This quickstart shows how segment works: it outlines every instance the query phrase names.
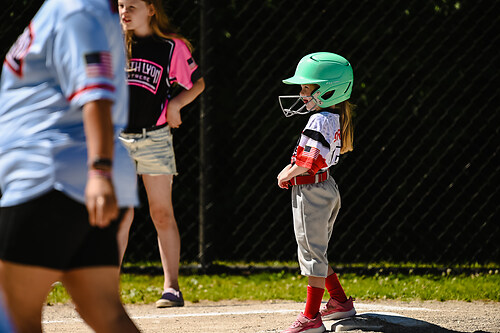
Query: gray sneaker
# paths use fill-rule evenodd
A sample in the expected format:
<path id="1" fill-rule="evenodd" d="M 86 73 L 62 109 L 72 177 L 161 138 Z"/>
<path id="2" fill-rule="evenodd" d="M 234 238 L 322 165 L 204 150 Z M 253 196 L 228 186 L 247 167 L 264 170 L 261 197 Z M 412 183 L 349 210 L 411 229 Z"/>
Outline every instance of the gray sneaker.
<path id="1" fill-rule="evenodd" d="M 163 293 L 160 299 L 156 302 L 156 308 L 175 307 L 180 307 L 184 306 L 184 302 L 182 294 L 182 292 L 171 288 L 170 288 L 163 292 Z"/>

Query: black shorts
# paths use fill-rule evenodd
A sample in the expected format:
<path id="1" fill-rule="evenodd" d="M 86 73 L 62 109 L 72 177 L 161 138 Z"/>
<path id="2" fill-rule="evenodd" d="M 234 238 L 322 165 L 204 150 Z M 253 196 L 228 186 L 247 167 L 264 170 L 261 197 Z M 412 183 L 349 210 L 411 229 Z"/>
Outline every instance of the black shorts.
<path id="1" fill-rule="evenodd" d="M 85 205 L 75 201 L 59 191 L 54 190 L 44 195 L 20 205 L 0 208 L 0 259 L 20 264 L 32 265 L 61 270 L 95 266 L 119 266 L 117 242 L 116 237 L 120 218 L 113 222 L 106 228 L 91 227 L 88 221 L 88 213 Z"/>

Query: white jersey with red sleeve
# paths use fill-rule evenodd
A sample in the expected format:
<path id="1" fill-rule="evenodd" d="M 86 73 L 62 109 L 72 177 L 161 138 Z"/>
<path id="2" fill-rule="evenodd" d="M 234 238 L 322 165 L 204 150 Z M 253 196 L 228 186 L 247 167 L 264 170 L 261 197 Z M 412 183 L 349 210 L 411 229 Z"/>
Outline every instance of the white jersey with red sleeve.
<path id="1" fill-rule="evenodd" d="M 118 14 L 113 0 L 47 0 L 9 51 L 3 65 L 0 90 L 0 184 L 3 195 L 0 202 L 1 206 L 12 206 L 28 201 L 53 189 L 59 190 L 81 203 L 85 202 L 84 193 L 87 176 L 87 158 L 86 143 L 83 126 L 82 107 L 89 102 L 103 99 L 113 101 L 112 116 L 114 128 L 117 135 L 126 126 L 128 111 L 128 92 L 125 73 L 125 49 Z M 116 135 L 114 159 L 114 181 L 119 206 L 129 206 L 137 203 L 134 167 L 125 149 L 119 142 Z"/>
<path id="2" fill-rule="evenodd" d="M 314 175 L 319 171 L 328 169 L 331 166 L 337 164 L 340 154 L 341 145 L 340 116 L 334 112 L 322 111 L 311 115 L 307 124 L 302 132 L 292 157 L 292 163 L 309 169 L 309 174 Z"/>

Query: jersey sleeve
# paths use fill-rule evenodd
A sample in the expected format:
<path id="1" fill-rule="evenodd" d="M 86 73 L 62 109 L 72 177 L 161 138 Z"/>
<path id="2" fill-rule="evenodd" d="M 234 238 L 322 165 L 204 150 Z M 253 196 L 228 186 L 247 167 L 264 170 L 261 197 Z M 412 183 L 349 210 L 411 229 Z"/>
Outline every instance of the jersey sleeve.
<path id="1" fill-rule="evenodd" d="M 327 156 L 330 151 L 330 144 L 325 137 L 325 135 L 328 129 L 328 123 L 327 118 L 311 116 L 308 123 L 302 133 L 298 143 L 294 158 L 296 165 L 303 167 L 308 168 L 310 174 L 316 174 L 321 169 L 329 166 L 326 161 Z"/>
<path id="2" fill-rule="evenodd" d="M 172 59 L 170 64 L 169 79 L 171 83 L 177 83 L 187 90 L 191 89 L 193 85 L 201 76 L 201 72 L 190 51 L 186 44 L 182 40 L 178 39 L 174 39 L 175 45 L 172 56 Z"/>
<path id="3" fill-rule="evenodd" d="M 64 20 L 57 28 L 52 51 L 52 62 L 63 93 L 70 103 L 82 106 L 91 101 L 102 99 L 115 100 L 115 87 L 113 81 L 113 61 L 110 46 L 104 28 L 99 20 L 87 14 L 75 13 Z"/>

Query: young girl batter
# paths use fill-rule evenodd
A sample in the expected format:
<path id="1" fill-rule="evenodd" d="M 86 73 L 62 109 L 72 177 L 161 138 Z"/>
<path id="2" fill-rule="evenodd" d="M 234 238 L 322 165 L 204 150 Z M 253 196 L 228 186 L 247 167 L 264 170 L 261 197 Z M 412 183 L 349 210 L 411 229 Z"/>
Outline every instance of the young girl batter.
<path id="1" fill-rule="evenodd" d="M 171 200 L 173 175 L 177 174 L 170 128 L 177 128 L 182 124 L 180 112 L 183 107 L 193 101 L 204 89 L 204 82 L 200 71 L 191 54 L 191 45 L 186 39 L 174 32 L 159 0 L 119 0 L 118 4 L 123 28 L 129 53 L 128 80 L 130 91 L 130 110 L 128 127 L 120 136 L 136 165 L 136 171 L 142 178 L 147 194 L 151 216 L 158 234 L 158 241 L 164 274 L 164 291 L 161 298 L 157 303 L 157 307 L 184 306 L 183 296 L 179 289 L 178 274 L 180 255 L 180 238 Z M 119 238 L 122 258 L 126 247 L 129 231 L 133 218 L 133 212 L 129 211 L 127 223 L 122 223 Z M 183 89 L 174 98 L 171 91 L 175 85 L 180 85 Z"/>
<path id="2" fill-rule="evenodd" d="M 297 66 L 294 77 L 282 81 L 287 84 L 301 84 L 300 96 L 279 96 L 280 104 L 286 116 L 311 113 L 309 120 L 301 135 L 290 162 L 278 175 L 278 187 L 286 189 L 292 186 L 292 205 L 295 235 L 298 245 L 298 257 L 302 275 L 308 276 L 307 298 L 305 310 L 285 332 L 290 333 L 304 332 L 317 333 L 326 331 L 321 320 L 346 318 L 355 314 L 352 297 L 347 298 L 336 275 L 328 263 L 327 250 L 336 217 L 341 205 L 339 191 L 336 183 L 329 173 L 329 167 L 338 163 L 339 155 L 352 150 L 353 131 L 351 120 L 351 105 L 347 100 L 352 92 L 353 76 L 352 67 L 346 59 L 333 53 L 319 52 L 304 56 Z M 331 296 L 329 302 L 320 309 L 325 287 Z M 283 106 L 285 101 L 291 98 L 297 99 L 289 109 Z"/>

